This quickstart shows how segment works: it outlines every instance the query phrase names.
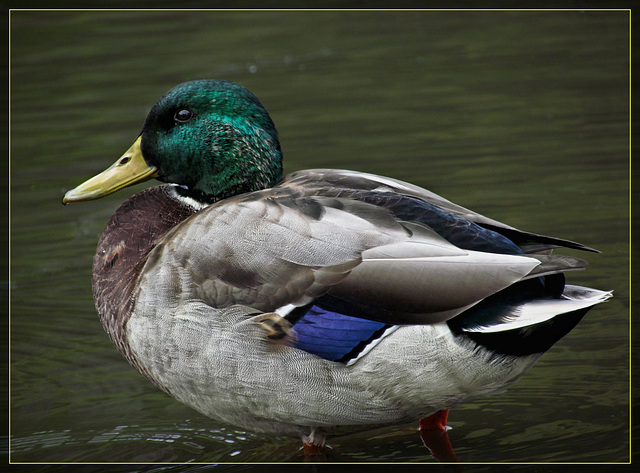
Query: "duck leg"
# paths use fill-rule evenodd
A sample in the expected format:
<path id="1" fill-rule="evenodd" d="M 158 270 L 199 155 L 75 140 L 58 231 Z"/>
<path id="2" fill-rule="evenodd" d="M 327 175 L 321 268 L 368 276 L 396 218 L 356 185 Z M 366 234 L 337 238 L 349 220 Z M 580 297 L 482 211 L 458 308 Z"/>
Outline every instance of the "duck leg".
<path id="1" fill-rule="evenodd" d="M 324 457 L 326 454 L 327 448 L 325 444 L 326 436 L 319 434 L 314 428 L 309 435 L 302 438 L 303 444 L 303 451 L 305 458 L 310 457 Z"/>
<path id="2" fill-rule="evenodd" d="M 291 324 L 277 313 L 267 313 L 256 316 L 252 319 L 260 325 L 264 332 L 264 334 L 268 341 L 277 344 L 289 344 L 292 333 L 291 328 Z"/>
<path id="3" fill-rule="evenodd" d="M 433 457 L 440 462 L 457 462 L 459 461 L 454 452 L 447 431 L 451 428 L 447 426 L 448 409 L 444 409 L 424 418 L 419 421 L 419 430 L 421 438 L 424 444 L 430 451 Z"/>

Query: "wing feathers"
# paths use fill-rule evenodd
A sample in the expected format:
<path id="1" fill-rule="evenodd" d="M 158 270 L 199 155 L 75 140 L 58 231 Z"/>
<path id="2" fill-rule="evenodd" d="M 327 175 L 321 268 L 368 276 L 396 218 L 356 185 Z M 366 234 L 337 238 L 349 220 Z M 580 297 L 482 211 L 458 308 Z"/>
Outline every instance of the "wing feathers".
<path id="1" fill-rule="evenodd" d="M 500 255 L 469 251 L 463 254 L 400 258 L 393 257 L 369 259 L 365 251 L 362 263 L 356 267 L 346 279 L 331 290 L 331 294 L 342 299 L 350 299 L 404 312 L 421 313 L 425 314 L 448 311 L 475 303 L 523 278 L 535 267 L 540 264 L 538 260 L 522 256 Z"/>
<path id="2" fill-rule="evenodd" d="M 231 198 L 205 208 L 170 232 L 159 247 L 164 247 L 163 257 L 172 258 L 176 271 L 190 275 L 194 296 L 216 307 L 242 304 L 270 312 L 288 304 L 299 307 L 326 295 L 342 308 L 343 313 L 369 318 L 368 307 L 373 309 L 374 317 L 387 319 L 402 314 L 419 323 L 432 323 L 448 320 L 467 308 L 519 281 L 582 268 L 587 264 L 577 258 L 513 253 L 510 246 L 520 251 L 512 242 L 505 243 L 480 229 L 475 223 L 518 235 L 518 231 L 456 205 L 424 189 L 392 179 L 356 172 L 315 170 L 293 174 L 275 188 Z M 475 239 L 484 241 L 480 246 L 457 244 Z M 413 217 L 421 212 L 435 215 L 434 219 Z M 440 225 L 435 229 L 429 226 L 430 220 Z M 453 240 L 448 233 L 457 233 Z"/>

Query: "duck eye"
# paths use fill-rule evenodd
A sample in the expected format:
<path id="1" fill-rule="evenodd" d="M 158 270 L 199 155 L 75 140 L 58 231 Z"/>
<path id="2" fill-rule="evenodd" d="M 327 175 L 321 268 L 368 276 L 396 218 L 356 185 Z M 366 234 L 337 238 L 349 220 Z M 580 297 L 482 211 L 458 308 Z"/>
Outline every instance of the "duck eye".
<path id="1" fill-rule="evenodd" d="M 184 123 L 190 120 L 193 116 L 193 112 L 187 109 L 180 109 L 175 113 L 174 118 L 175 122 L 178 123 Z"/>

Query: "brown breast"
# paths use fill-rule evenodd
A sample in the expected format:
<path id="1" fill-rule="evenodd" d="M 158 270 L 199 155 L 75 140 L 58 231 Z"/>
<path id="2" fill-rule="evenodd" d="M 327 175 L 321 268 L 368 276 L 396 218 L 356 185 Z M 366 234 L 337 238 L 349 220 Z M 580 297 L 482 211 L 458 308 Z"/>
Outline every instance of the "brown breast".
<path id="1" fill-rule="evenodd" d="M 93 291 L 96 307 L 103 325 L 109 336 L 120 351 L 132 365 L 137 366 L 126 339 L 125 327 L 133 308 L 135 284 L 150 252 L 165 233 L 194 213 L 194 209 L 177 199 L 172 186 L 163 185 L 149 188 L 131 197 L 118 208 L 109 221 L 99 241 L 93 263 Z"/>

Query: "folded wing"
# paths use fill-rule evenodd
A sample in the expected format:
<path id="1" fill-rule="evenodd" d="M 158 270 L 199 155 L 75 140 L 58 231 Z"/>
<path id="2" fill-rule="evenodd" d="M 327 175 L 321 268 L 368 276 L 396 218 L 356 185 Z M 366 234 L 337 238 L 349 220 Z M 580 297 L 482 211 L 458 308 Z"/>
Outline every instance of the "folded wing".
<path id="1" fill-rule="evenodd" d="M 319 175 L 313 171 L 296 175 L 279 187 L 226 200 L 208 207 L 181 224 L 161 241 L 148 265 L 162 258 L 164 270 L 185 275 L 180 291 L 218 308 L 241 304 L 266 312 L 275 311 L 285 306 L 302 307 L 318 300 L 323 306 L 342 314 L 389 323 L 434 323 L 448 320 L 491 295 L 525 279 L 584 267 L 584 262 L 575 258 L 529 255 L 504 236 L 466 219 L 465 210 L 425 190 L 385 178 L 338 171 Z M 469 213 L 476 220 L 482 220 L 480 215 Z"/>

